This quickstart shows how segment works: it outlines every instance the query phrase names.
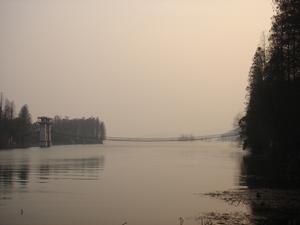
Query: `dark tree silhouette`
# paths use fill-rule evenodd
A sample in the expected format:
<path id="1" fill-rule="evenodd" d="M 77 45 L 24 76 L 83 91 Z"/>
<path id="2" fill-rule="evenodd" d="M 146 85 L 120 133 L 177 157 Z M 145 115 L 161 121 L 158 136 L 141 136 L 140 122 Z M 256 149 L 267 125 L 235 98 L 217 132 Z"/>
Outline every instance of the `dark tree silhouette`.
<path id="1" fill-rule="evenodd" d="M 249 75 L 249 81 L 246 112 L 245 116 L 240 121 L 241 133 L 241 137 L 244 143 L 244 147 L 248 147 L 254 152 L 269 153 L 283 155 L 289 155 L 296 153 L 300 147 L 300 108 L 299 104 L 300 100 L 300 6 L 300 0 L 274 0 L 276 13 L 273 19 L 268 48 L 266 49 L 262 46 L 257 49 L 253 59 L 253 63 Z"/>
<path id="2" fill-rule="evenodd" d="M 39 146 L 39 125 L 37 122 L 32 124 L 30 112 L 27 105 L 22 106 L 17 117 L 15 117 L 15 107 L 14 102 L 7 99 L 5 99 L 5 103 L 3 107 L 4 99 L 2 92 L 0 95 L 0 149 L 7 148 L 23 148 L 33 146 Z M 78 119 L 60 118 L 59 116 L 55 116 L 53 120 L 52 134 L 53 144 L 94 144 L 103 143 L 106 137 L 106 132 L 104 123 L 97 118 L 91 117 L 86 119 L 84 118 Z"/>
<path id="3" fill-rule="evenodd" d="M 19 115 L 16 119 L 15 114 L 15 106 L 13 101 L 6 99 L 3 107 L 3 95 L 1 92 L 0 103 L 0 148 L 28 147 L 31 145 L 31 117 L 27 105 L 23 106 L 20 111 Z"/>
<path id="4" fill-rule="evenodd" d="M 19 113 L 19 118 L 23 123 L 27 125 L 30 124 L 31 124 L 31 116 L 29 112 L 28 105 L 26 104 L 23 106 L 22 107 Z"/>
<path id="5" fill-rule="evenodd" d="M 101 122 L 100 125 L 100 138 L 102 141 L 106 139 L 106 130 L 104 122 Z"/>
<path id="6" fill-rule="evenodd" d="M 21 109 L 19 113 L 19 115 L 17 123 L 18 123 L 17 126 L 18 131 L 17 134 L 17 141 L 21 146 L 26 147 L 30 146 L 31 145 L 32 137 L 32 129 L 31 116 L 27 105 L 24 105 Z"/>
<path id="7" fill-rule="evenodd" d="M 102 143 L 105 138 L 105 131 L 104 124 L 97 118 L 92 117 L 85 119 L 86 118 L 78 119 L 73 119 L 65 118 L 63 119 L 58 116 L 55 116 L 53 122 L 52 128 L 53 140 L 53 144 L 91 144 Z"/>

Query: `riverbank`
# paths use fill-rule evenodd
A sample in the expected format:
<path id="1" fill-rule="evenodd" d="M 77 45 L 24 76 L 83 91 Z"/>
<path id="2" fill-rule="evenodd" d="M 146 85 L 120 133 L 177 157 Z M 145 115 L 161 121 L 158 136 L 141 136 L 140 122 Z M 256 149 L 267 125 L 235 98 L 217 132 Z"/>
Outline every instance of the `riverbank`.
<path id="1" fill-rule="evenodd" d="M 251 214 L 239 213 L 234 213 L 230 214 L 226 213 L 217 213 L 213 212 L 208 214 L 202 215 L 202 218 L 212 222 L 212 224 L 229 224 L 233 225 L 238 224 L 252 225 L 263 224 L 277 225 L 292 224 L 300 224 L 300 190 L 276 189 L 250 189 L 252 190 L 246 189 L 231 190 L 220 192 L 205 193 L 204 195 L 213 198 L 219 199 L 226 202 L 232 206 L 239 207 L 244 204 L 249 207 Z"/>
<path id="2" fill-rule="evenodd" d="M 236 225 L 240 224 L 249 225 L 289 225 L 300 224 L 300 177 L 299 160 L 296 158 L 281 158 L 269 156 L 255 155 L 248 154 L 243 157 L 240 167 L 239 185 L 244 188 L 234 189 L 205 193 L 201 195 L 211 198 L 221 200 L 231 206 L 238 208 L 243 206 L 248 208 L 249 213 L 225 213 L 213 212 L 199 216 L 199 219 L 208 222 L 200 224 L 211 224 Z"/>

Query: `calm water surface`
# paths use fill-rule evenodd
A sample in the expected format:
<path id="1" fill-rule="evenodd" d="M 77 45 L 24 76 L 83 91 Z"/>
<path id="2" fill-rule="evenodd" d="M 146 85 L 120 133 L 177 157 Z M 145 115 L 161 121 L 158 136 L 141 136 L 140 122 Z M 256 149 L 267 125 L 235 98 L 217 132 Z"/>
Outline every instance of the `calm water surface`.
<path id="1" fill-rule="evenodd" d="M 120 225 L 127 221 L 127 225 L 172 225 L 179 224 L 178 219 L 181 216 L 185 217 L 185 224 L 198 224 L 194 218 L 202 212 L 217 211 L 224 212 L 246 210 L 246 208 L 230 206 L 224 202 L 199 195 L 199 193 L 230 189 L 239 187 L 240 161 L 243 153 L 231 143 L 206 142 L 158 143 L 132 143 L 108 142 L 104 145 L 56 146 L 46 149 L 36 148 L 0 151 L 0 224 L 7 225 L 51 225 Z"/>

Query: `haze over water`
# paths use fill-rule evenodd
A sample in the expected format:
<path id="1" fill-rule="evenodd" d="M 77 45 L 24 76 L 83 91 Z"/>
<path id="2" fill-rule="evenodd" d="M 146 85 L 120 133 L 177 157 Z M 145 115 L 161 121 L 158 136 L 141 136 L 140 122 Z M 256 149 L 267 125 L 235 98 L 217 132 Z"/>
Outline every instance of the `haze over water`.
<path id="1" fill-rule="evenodd" d="M 300 116 L 299 98 L 300 80 L 299 46 L 300 42 L 300 0 L 54 0 L 0 0 L 0 225 L 174 225 L 219 224 L 238 225 L 242 224 L 255 225 L 263 224 L 282 225 L 298 224 L 300 220 L 300 153 Z"/>
<path id="2" fill-rule="evenodd" d="M 59 0 L 0 0 L 0 89 L 9 98 L 15 100 L 17 107 L 27 103 L 34 118 L 43 115 L 52 117 L 57 114 L 62 116 L 77 117 L 99 116 L 107 125 L 108 134 L 112 136 L 171 136 L 192 133 L 196 135 L 224 132 L 231 129 L 233 119 L 244 107 L 245 88 L 247 84 L 247 77 L 252 56 L 259 41 L 261 32 L 269 30 L 272 11 L 271 0 L 231 0 L 227 1 L 217 0 L 184 0 L 154 0 L 150 1 L 140 0 Z"/>

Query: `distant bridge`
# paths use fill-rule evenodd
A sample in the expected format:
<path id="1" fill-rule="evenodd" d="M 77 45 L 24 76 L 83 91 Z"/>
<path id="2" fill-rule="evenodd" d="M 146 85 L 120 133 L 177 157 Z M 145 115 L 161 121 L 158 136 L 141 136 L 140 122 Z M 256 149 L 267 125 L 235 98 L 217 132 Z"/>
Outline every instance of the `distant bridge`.
<path id="1" fill-rule="evenodd" d="M 166 142 L 201 141 L 211 141 L 216 140 L 214 141 L 222 140 L 220 141 L 232 140 L 237 139 L 239 135 L 237 131 L 234 130 L 229 132 L 218 134 L 207 135 L 197 136 L 190 135 L 188 136 L 184 135 L 177 137 L 156 137 L 152 138 L 148 137 L 107 137 L 103 140 L 111 141 L 138 142 Z M 56 130 L 51 129 L 52 122 L 51 118 L 45 117 L 39 117 L 39 128 L 32 132 L 39 132 L 40 140 L 40 147 L 50 147 L 52 144 L 52 134 L 56 134 L 58 136 L 71 137 L 77 140 L 99 140 L 99 137 L 91 136 L 81 136 L 76 134 L 66 133 L 62 131 Z"/>
<path id="2" fill-rule="evenodd" d="M 134 142 L 170 142 L 189 141 L 203 141 L 222 140 L 231 140 L 238 137 L 238 135 L 237 133 L 227 132 L 229 133 L 217 134 L 210 135 L 196 136 L 188 136 L 174 137 L 158 138 L 147 138 L 121 137 L 106 137 L 105 141 L 106 140 L 111 141 L 115 141 Z"/>
<path id="3" fill-rule="evenodd" d="M 107 136 L 103 141 L 127 142 L 172 142 L 203 141 L 221 141 L 232 140 L 238 138 L 238 133 L 234 132 L 227 132 L 229 133 L 215 134 L 210 135 L 194 136 L 190 135 L 190 136 L 168 137 L 117 137 Z M 78 140 L 98 140 L 99 138 L 92 136 L 82 136 L 64 132 L 60 131 L 52 130 L 52 134 L 55 134 L 59 136 L 70 137 L 74 138 Z"/>

